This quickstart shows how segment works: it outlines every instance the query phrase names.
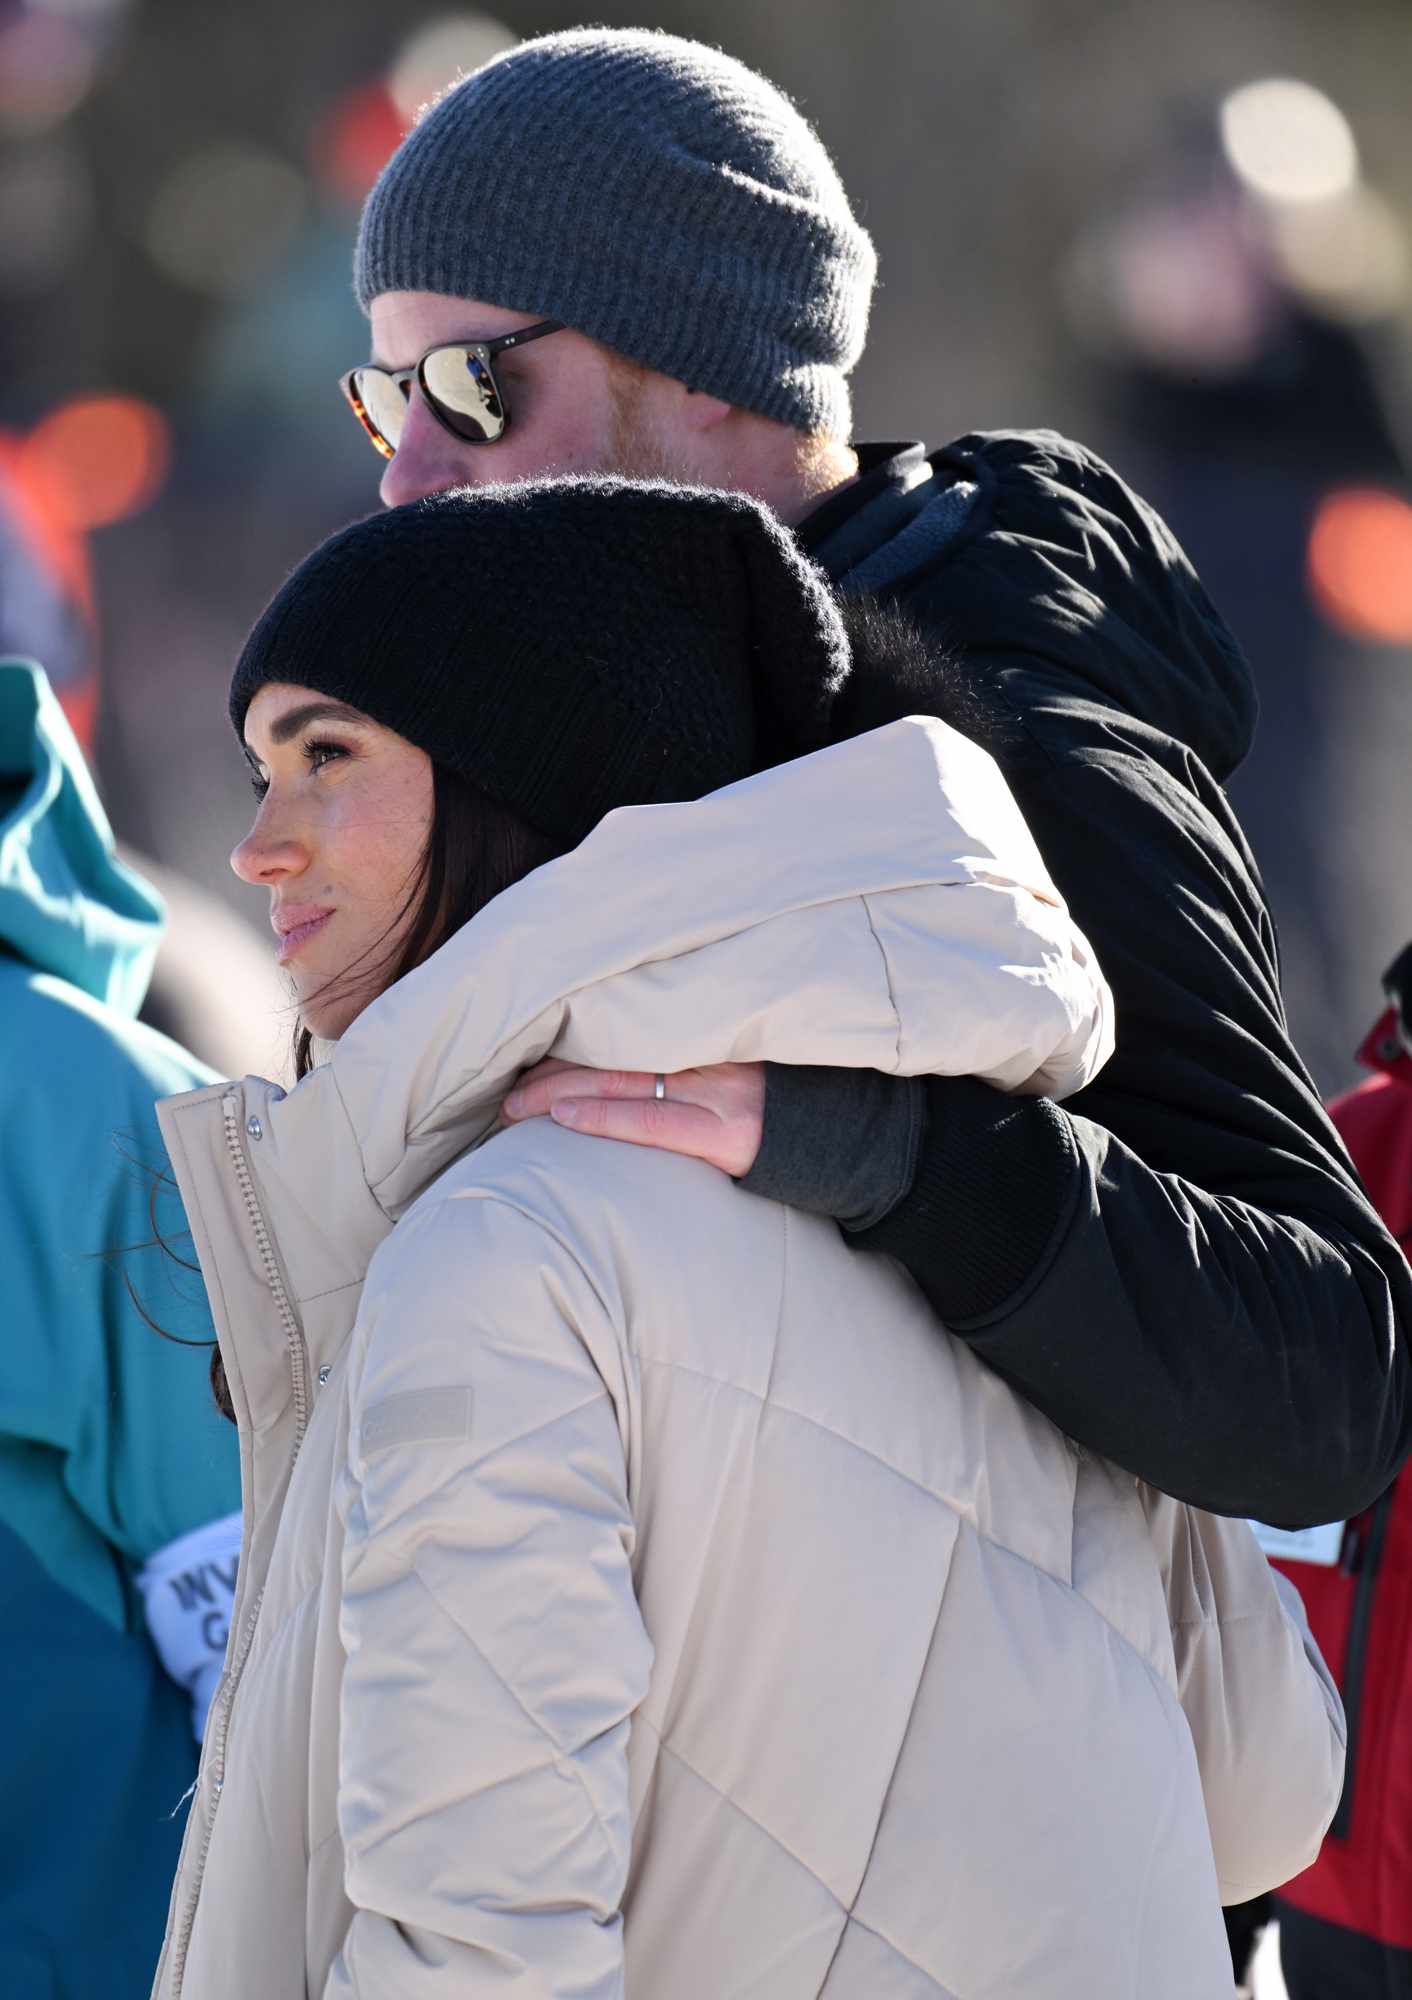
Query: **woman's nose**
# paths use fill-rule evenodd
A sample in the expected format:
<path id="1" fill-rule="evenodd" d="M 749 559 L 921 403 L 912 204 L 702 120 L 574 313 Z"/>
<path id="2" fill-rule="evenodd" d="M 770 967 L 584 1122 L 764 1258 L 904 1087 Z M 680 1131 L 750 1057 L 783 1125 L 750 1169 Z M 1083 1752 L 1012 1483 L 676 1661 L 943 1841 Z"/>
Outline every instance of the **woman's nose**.
<path id="1" fill-rule="evenodd" d="M 230 857 L 230 865 L 239 878 L 253 886 L 269 885 L 285 877 L 301 872 L 307 864 L 308 856 L 302 843 L 289 832 L 269 823 L 263 808 L 250 831 L 234 848 Z"/>

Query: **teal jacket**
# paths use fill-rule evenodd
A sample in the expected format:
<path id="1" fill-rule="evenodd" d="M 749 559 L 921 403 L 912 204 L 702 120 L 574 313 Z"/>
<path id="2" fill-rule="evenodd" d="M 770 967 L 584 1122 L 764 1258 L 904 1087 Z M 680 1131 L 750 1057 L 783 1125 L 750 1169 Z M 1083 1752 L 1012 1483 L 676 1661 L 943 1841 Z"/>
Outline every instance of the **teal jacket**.
<path id="1" fill-rule="evenodd" d="M 189 1260 L 179 1205 L 158 1183 L 166 1164 L 153 1110 L 155 1098 L 211 1080 L 192 1057 L 136 1021 L 161 931 L 161 904 L 143 882 L 115 859 L 108 825 L 72 734 L 42 672 L 24 662 L 0 662 L 0 1337 L 0 1988 L 12 2000 L 124 2000 L 149 1993 L 196 1755 L 190 1698 L 165 1672 L 145 1624 L 138 1575 L 153 1556 L 240 1505 L 236 1434 L 215 1412 L 207 1380 L 209 1349 L 162 1340 L 143 1315 L 183 1341 L 209 1342 L 212 1334 L 199 1280 L 153 1241 L 160 1232 Z"/>

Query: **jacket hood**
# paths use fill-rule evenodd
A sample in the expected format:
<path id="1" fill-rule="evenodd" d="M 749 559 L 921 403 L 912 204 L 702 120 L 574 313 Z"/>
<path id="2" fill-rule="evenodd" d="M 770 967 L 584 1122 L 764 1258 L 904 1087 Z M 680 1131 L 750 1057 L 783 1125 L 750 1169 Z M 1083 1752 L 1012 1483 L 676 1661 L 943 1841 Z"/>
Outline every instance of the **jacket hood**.
<path id="1" fill-rule="evenodd" d="M 846 593 L 915 596 L 935 583 L 948 638 L 967 655 L 1002 669 L 1013 654 L 1039 675 L 1051 668 L 1062 699 L 1085 698 L 1115 709 L 1192 751 L 1222 783 L 1248 754 L 1258 713 L 1253 677 L 1240 647 L 1162 519 L 1097 456 L 1054 432 L 1001 431 L 969 434 L 927 460 L 901 452 L 888 462 L 868 475 L 878 494 L 858 493 L 854 517 L 810 547 Z"/>
<path id="2" fill-rule="evenodd" d="M 509 890 L 364 1012 L 321 1064 L 287 1094 L 256 1078 L 165 1102 L 160 1117 L 218 1319 L 231 1287 L 217 1275 L 223 1252 L 242 1261 L 246 1208 L 232 1195 L 232 1170 L 277 1232 L 281 1280 L 313 1350 L 325 1352 L 380 1240 L 445 1167 L 494 1130 L 502 1098 L 521 1069 L 549 1054 L 600 1067 L 666 1070 L 749 1059 L 983 1077 L 1003 1089 L 1063 1096 L 1084 1086 L 1112 1051 L 1112 1008 L 1107 987 L 1049 878 L 1000 772 L 988 754 L 938 720 L 914 717 L 751 778 L 693 803 L 627 808 L 609 815 L 579 847 Z M 284 1365 L 276 1350 L 264 1373 L 272 1395 Z"/>
<path id="3" fill-rule="evenodd" d="M 915 717 L 684 804 L 612 812 L 581 846 L 497 899 L 449 945 L 375 1003 L 336 1047 L 329 1067 L 362 1139 L 366 1180 L 387 1212 L 398 1215 L 451 1153 L 486 1135 L 516 1074 L 547 1054 L 598 1067 L 671 1071 L 726 1061 L 772 1060 L 913 1074 L 972 1074 L 1006 1089 L 1065 1096 L 1093 1076 L 1111 1048 L 1111 1001 L 1086 944 L 1073 927 L 998 769 L 986 753 L 943 723 Z"/>
<path id="4" fill-rule="evenodd" d="M 0 660 L 0 945 L 38 971 L 63 978 L 94 999 L 135 1018 L 145 995 L 162 930 L 163 905 L 145 883 L 115 857 L 111 830 L 75 738 L 42 669 L 26 660 Z"/>

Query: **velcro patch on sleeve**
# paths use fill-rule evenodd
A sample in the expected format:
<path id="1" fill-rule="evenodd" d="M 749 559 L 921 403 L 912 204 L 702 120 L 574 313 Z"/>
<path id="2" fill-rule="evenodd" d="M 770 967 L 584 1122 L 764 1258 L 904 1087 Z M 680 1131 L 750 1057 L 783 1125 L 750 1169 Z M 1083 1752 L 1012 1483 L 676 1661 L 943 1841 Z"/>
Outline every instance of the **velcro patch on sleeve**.
<path id="1" fill-rule="evenodd" d="M 473 1394 L 469 1386 L 458 1385 L 403 1392 L 388 1397 L 371 1406 L 363 1416 L 360 1432 L 360 1446 L 365 1455 L 393 1446 L 468 1439 L 471 1435 Z"/>

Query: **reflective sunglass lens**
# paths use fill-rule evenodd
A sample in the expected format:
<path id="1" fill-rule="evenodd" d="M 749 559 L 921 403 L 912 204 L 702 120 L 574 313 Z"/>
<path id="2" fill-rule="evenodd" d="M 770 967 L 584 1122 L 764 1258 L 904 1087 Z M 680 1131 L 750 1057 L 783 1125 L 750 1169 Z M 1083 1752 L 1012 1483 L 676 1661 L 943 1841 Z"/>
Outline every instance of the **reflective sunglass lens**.
<path id="1" fill-rule="evenodd" d="M 374 440 L 390 456 L 397 448 L 405 419 L 407 406 L 406 391 L 380 369 L 370 366 L 354 370 L 349 380 L 349 388 L 362 417 Z"/>
<path id="2" fill-rule="evenodd" d="M 471 442 L 490 442 L 499 438 L 505 427 L 505 414 L 490 366 L 473 347 L 447 346 L 433 350 L 421 364 L 422 386 L 442 419 L 454 433 Z"/>

